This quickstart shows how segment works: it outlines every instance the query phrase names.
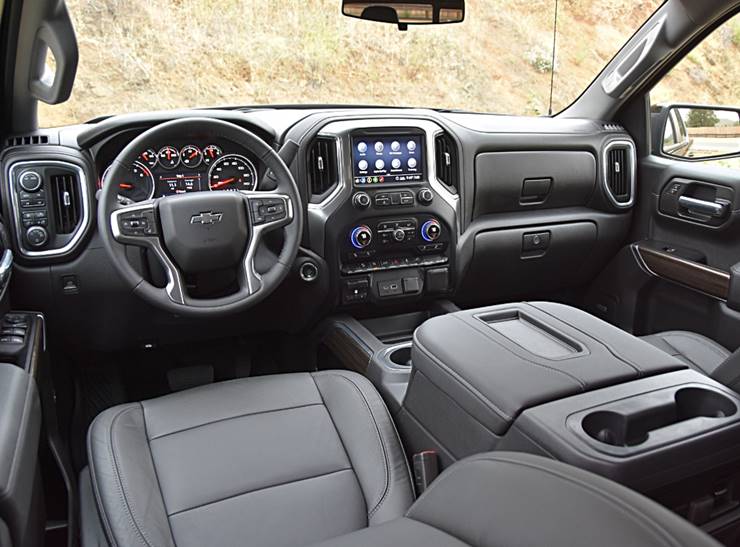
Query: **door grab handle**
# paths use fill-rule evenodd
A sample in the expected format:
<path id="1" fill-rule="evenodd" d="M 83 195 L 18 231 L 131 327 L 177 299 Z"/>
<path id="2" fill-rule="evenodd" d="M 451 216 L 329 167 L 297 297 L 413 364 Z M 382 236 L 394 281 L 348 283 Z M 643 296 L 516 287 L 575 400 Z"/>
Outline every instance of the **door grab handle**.
<path id="1" fill-rule="evenodd" d="M 693 198 L 686 196 L 680 196 L 678 200 L 679 205 L 693 212 L 711 216 L 711 217 L 720 218 L 726 213 L 727 208 L 727 204 Z"/>

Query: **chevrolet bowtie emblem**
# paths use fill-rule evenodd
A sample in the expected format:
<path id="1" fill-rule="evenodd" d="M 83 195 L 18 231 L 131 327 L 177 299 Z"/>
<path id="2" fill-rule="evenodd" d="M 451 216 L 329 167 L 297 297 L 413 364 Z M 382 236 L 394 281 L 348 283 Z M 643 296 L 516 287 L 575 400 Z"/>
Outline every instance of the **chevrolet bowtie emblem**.
<path id="1" fill-rule="evenodd" d="M 210 211 L 206 212 L 202 212 L 198 214 L 191 217 L 190 222 L 192 224 L 210 225 L 220 223 L 224 214 Z"/>

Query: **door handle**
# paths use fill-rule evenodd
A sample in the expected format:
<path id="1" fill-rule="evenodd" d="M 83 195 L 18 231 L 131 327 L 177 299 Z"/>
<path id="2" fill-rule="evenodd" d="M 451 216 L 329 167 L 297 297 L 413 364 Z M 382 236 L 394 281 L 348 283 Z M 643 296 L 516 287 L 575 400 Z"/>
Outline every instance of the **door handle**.
<path id="1" fill-rule="evenodd" d="M 678 204 L 691 212 L 709 216 L 715 218 L 721 218 L 726 214 L 728 207 L 727 203 L 721 203 L 694 198 L 687 196 L 680 196 L 678 199 Z"/>

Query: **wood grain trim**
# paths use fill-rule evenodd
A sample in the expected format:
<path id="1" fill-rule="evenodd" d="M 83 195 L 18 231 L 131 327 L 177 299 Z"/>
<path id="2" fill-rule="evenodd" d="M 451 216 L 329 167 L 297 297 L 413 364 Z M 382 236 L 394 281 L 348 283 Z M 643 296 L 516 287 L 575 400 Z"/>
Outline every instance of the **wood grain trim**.
<path id="1" fill-rule="evenodd" d="M 656 276 L 679 284 L 688 288 L 722 300 L 727 300 L 730 286 L 730 276 L 728 272 L 676 256 L 672 254 L 643 246 L 638 244 L 634 246 L 639 260 L 648 272 Z"/>
<path id="2" fill-rule="evenodd" d="M 369 365 L 372 354 L 349 333 L 344 329 L 338 326 L 333 326 L 324 339 L 323 342 L 349 370 L 365 374 Z"/>

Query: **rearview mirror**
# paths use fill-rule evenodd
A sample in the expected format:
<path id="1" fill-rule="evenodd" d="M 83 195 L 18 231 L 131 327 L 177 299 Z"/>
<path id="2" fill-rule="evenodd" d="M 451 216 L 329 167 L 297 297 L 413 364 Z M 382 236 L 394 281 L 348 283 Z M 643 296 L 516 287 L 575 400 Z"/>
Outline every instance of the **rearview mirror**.
<path id="1" fill-rule="evenodd" d="M 378 22 L 397 24 L 400 30 L 406 30 L 409 24 L 415 25 L 420 24 L 441 24 L 458 23 L 464 21 L 465 5 L 464 0 L 422 0 L 409 2 L 397 1 L 386 1 L 376 2 L 364 0 L 343 0 L 342 12 L 345 16 Z"/>
<path id="2" fill-rule="evenodd" d="M 661 148 L 663 154 L 688 160 L 702 160 L 728 158 L 740 156 L 740 112 L 729 108 L 694 105 L 674 105 L 661 110 L 662 121 Z"/>

